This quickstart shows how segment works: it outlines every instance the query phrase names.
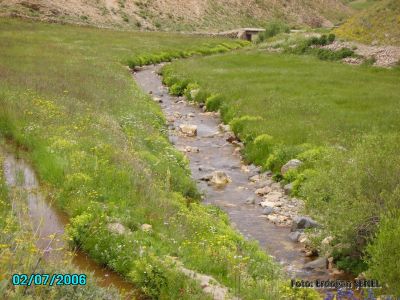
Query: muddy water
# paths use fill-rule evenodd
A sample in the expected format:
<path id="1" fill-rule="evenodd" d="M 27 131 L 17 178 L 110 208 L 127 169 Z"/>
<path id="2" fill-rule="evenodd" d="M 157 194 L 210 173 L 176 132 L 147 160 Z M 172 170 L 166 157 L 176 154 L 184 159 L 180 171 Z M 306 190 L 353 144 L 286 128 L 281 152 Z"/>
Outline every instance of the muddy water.
<path id="1" fill-rule="evenodd" d="M 20 217 L 21 223 L 26 224 L 28 223 L 35 235 L 37 242 L 37 247 L 44 252 L 44 259 L 51 261 L 61 259 L 66 253 L 67 246 L 64 237 L 64 229 L 68 222 L 68 217 L 64 214 L 58 211 L 47 201 L 40 192 L 37 178 L 31 167 L 23 159 L 16 159 L 13 155 L 9 154 L 5 157 L 3 168 L 7 185 L 20 196 L 14 198 L 12 205 L 14 211 Z M 98 282 L 102 286 L 107 287 L 112 285 L 124 293 L 130 291 L 134 290 L 133 286 L 127 282 L 118 274 L 101 266 L 89 258 L 87 255 L 80 251 L 75 251 L 73 258 L 73 264 L 83 273 L 87 272 L 93 273 Z M 21 199 L 26 199 L 27 203 L 27 212 L 22 211 L 21 207 L 26 207 L 17 202 Z M 25 218 L 29 218 L 30 222 L 26 222 Z M 62 269 L 59 273 L 63 273 Z"/>
<path id="2" fill-rule="evenodd" d="M 205 113 L 199 108 L 185 101 L 169 95 L 167 88 L 162 86 L 161 77 L 157 75 L 159 66 L 149 66 L 134 74 L 135 79 L 141 88 L 155 97 L 161 98 L 161 107 L 167 119 L 174 118 L 174 122 L 170 126 L 170 141 L 179 149 L 183 149 L 187 146 L 196 147 L 201 151 L 197 153 L 187 153 L 193 178 L 197 181 L 199 189 L 205 194 L 204 203 L 217 205 L 227 212 L 233 224 L 246 238 L 258 241 L 263 248 L 281 264 L 289 276 L 306 280 L 319 279 L 334 279 L 327 271 L 310 271 L 303 268 L 311 259 L 305 256 L 302 251 L 303 247 L 299 244 L 291 241 L 288 236 L 290 229 L 286 227 L 279 227 L 267 221 L 262 215 L 262 208 L 257 205 L 244 204 L 247 198 L 255 195 L 256 186 L 249 182 L 249 177 L 257 174 L 257 170 L 244 170 L 240 155 L 234 152 L 234 146 L 226 141 L 226 134 L 218 130 L 219 119 L 214 115 Z M 215 188 L 200 180 L 204 176 L 210 173 L 214 170 L 223 170 L 233 181 L 224 188 Z M 181 124 L 197 125 L 197 137 L 187 137 L 177 134 L 176 129 Z"/>

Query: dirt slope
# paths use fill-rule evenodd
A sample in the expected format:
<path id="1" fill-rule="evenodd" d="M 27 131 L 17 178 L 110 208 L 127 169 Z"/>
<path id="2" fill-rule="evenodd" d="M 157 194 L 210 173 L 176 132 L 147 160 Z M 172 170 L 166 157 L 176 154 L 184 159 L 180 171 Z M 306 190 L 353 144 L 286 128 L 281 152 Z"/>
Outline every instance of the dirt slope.
<path id="1" fill-rule="evenodd" d="M 383 0 L 353 16 L 334 32 L 340 37 L 341 37 L 367 43 L 390 45 L 395 45 L 400 46 L 400 0 Z"/>
<path id="2" fill-rule="evenodd" d="M 339 0 L 211 0 L 0 0 L 0 14 L 26 17 L 51 21 L 85 24 L 106 27 L 132 28 L 186 31 L 225 30 L 245 26 L 260 26 L 270 18 L 282 18 L 293 24 L 306 24 L 312 26 L 329 26 L 348 15 L 349 9 Z"/>

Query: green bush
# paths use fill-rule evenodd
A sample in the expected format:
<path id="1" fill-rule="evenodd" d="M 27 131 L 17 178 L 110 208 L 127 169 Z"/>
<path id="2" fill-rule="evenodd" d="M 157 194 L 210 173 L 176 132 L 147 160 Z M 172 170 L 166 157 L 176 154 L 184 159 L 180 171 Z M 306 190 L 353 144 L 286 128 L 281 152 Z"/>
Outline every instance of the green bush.
<path id="1" fill-rule="evenodd" d="M 343 48 L 337 51 L 331 51 L 333 50 L 318 48 L 320 49 L 315 49 L 310 53 L 315 53 L 318 58 L 322 60 L 332 60 L 332 61 L 336 60 L 340 60 L 347 57 L 351 57 L 354 56 L 354 51 L 347 48 Z"/>
<path id="2" fill-rule="evenodd" d="M 254 116 L 244 115 L 244 116 L 237 118 L 233 118 L 230 122 L 229 124 L 232 130 L 235 134 L 237 136 L 246 143 L 248 143 L 255 139 L 257 135 L 253 132 L 244 130 L 247 128 L 252 128 L 252 124 L 253 125 L 262 120 L 262 118 L 258 116 Z"/>
<path id="3" fill-rule="evenodd" d="M 273 137 L 267 134 L 264 134 L 257 136 L 254 140 L 246 145 L 245 152 L 245 158 L 249 161 L 253 162 L 258 165 L 262 165 L 267 157 L 272 153 L 274 145 L 274 141 Z"/>
<path id="4" fill-rule="evenodd" d="M 400 211 L 396 210 L 382 218 L 376 235 L 367 248 L 368 262 L 368 272 L 369 277 L 379 280 L 382 283 L 384 283 L 384 292 L 396 296 L 400 296 L 400 287 L 399 283 L 400 273 L 400 268 L 399 264 L 400 260 Z M 400 202 L 400 189 L 397 190 L 392 197 L 397 202 L 397 206 Z"/>
<path id="5" fill-rule="evenodd" d="M 197 90 L 198 93 L 199 87 L 200 86 L 196 83 L 189 83 L 185 89 L 184 94 L 187 99 L 187 100 L 191 101 L 194 100 L 195 96 L 197 93 L 193 93 L 193 91 Z M 193 95 L 194 97 L 191 96 Z"/>
<path id="6" fill-rule="evenodd" d="M 195 97 L 194 100 L 199 103 L 205 103 L 208 97 L 210 97 L 210 93 L 207 90 L 200 88 Z"/>
<path id="7" fill-rule="evenodd" d="M 400 174 L 400 155 L 399 151 L 400 137 L 395 135 L 388 135 L 384 136 L 366 136 L 353 149 L 346 151 L 331 148 L 316 165 L 316 173 L 306 180 L 299 191 L 305 198 L 311 213 L 325 224 L 327 230 L 335 236 L 335 240 L 339 243 L 348 244 L 351 251 L 350 257 L 355 261 L 360 259 L 369 240 L 376 230 L 380 216 L 389 210 L 393 202 L 392 195 L 400 186 L 400 178 L 392 174 Z"/>
<path id="8" fill-rule="evenodd" d="M 212 95 L 207 98 L 205 104 L 208 111 L 218 111 L 222 103 L 222 96 L 218 94 L 214 95 Z"/>
<path id="9" fill-rule="evenodd" d="M 177 96 L 181 96 L 183 95 L 186 88 L 188 86 L 189 82 L 188 80 L 182 80 L 174 83 L 169 89 L 170 94 Z"/>
<path id="10" fill-rule="evenodd" d="M 261 42 L 266 40 L 271 37 L 275 36 L 280 33 L 289 33 L 290 31 L 290 27 L 285 23 L 279 20 L 275 20 L 268 23 L 265 28 L 265 31 L 260 33 L 258 36 L 258 41 Z"/>

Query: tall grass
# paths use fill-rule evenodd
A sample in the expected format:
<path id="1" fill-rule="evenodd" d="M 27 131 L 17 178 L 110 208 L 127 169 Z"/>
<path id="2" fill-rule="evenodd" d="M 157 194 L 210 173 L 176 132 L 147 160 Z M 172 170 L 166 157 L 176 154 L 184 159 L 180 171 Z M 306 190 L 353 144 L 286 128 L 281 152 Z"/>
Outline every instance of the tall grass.
<path id="1" fill-rule="evenodd" d="M 343 268 L 358 273 L 370 267 L 372 276 L 377 276 L 390 286 L 387 291 L 396 292 L 393 280 L 399 274 L 395 264 L 396 257 L 389 254 L 390 248 L 385 249 L 385 245 L 397 232 L 397 226 L 389 230 L 390 224 L 396 225 L 395 218 L 386 215 L 392 205 L 399 202 L 397 191 L 400 187 L 398 179 L 400 150 L 399 146 L 400 90 L 399 69 L 380 69 L 366 66 L 356 67 L 338 63 L 321 61 L 314 57 L 283 54 L 270 54 L 247 50 L 214 57 L 191 59 L 184 62 L 176 62 L 163 68 L 164 82 L 172 87 L 184 83 L 180 89 L 187 90 L 194 86 L 200 90 L 194 100 L 206 103 L 212 101 L 206 108 L 220 111 L 224 120 L 245 144 L 244 158 L 276 173 L 276 177 L 293 183 L 293 194 L 305 198 L 309 212 L 324 225 L 325 229 L 316 240 L 316 246 L 327 234 L 335 237 L 334 244 L 326 255 L 334 255 L 338 265 Z M 295 157 L 305 162 L 298 170 L 288 172 L 282 177 L 279 173 L 283 164 Z M 377 233 L 380 218 L 386 220 Z M 365 251 L 367 244 L 371 245 L 366 256 Z M 388 276 L 384 278 L 383 267 Z M 217 97 L 218 101 L 214 101 L 212 97 Z"/>

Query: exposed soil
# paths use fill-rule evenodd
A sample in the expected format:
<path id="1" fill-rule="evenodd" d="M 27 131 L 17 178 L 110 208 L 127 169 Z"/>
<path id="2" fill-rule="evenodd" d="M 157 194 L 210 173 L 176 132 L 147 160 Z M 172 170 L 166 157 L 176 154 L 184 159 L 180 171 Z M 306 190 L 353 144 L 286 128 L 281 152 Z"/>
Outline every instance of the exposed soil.
<path id="1" fill-rule="evenodd" d="M 261 26 L 267 20 L 274 18 L 278 15 L 289 22 L 295 24 L 306 24 L 312 26 L 331 26 L 336 21 L 350 13 L 350 9 L 339 0 L 323 0 L 305 3 L 299 0 L 288 1 L 278 0 L 261 1 L 255 0 L 120 0 L 59 0 L 55 1 L 49 0 L 1 0 L 0 5 L 0 15 L 9 15 L 54 22 L 62 22 L 78 24 L 88 24 L 100 27 L 132 28 L 146 30 L 185 31 L 205 31 L 210 30 L 214 31 L 227 30 L 240 27 Z"/>

